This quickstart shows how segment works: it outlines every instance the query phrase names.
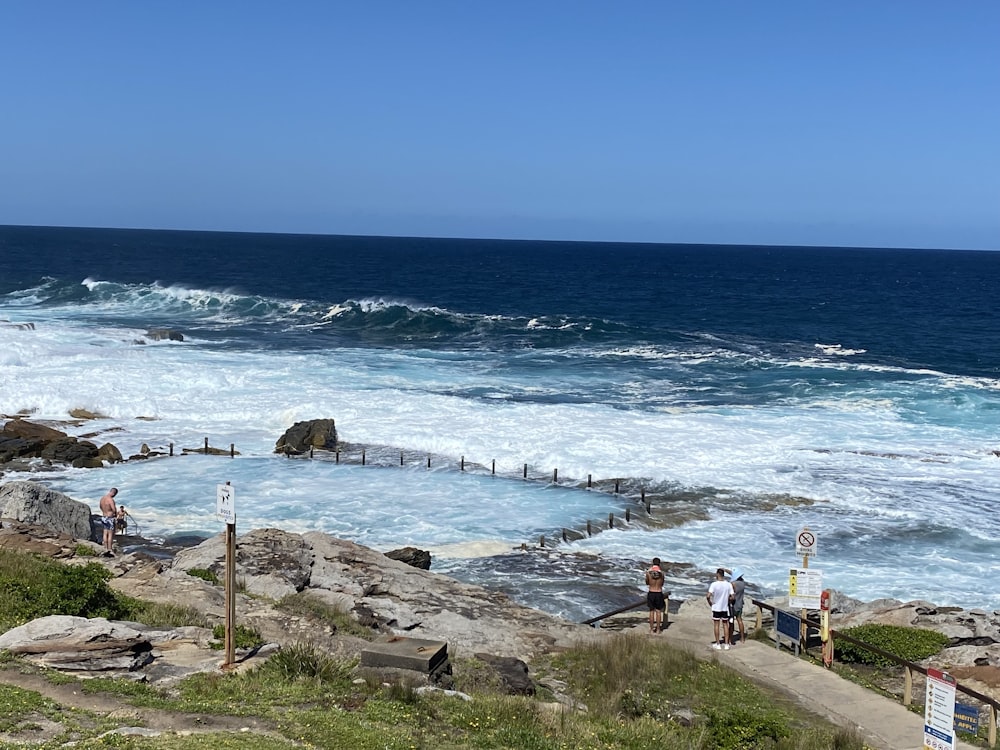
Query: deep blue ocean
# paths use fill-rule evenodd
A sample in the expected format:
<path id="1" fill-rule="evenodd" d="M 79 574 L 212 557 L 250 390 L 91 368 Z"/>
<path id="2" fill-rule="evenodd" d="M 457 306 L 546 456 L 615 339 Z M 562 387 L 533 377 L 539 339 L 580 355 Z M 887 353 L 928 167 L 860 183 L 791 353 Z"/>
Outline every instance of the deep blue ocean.
<path id="1" fill-rule="evenodd" d="M 671 561 L 675 596 L 699 595 L 717 565 L 744 567 L 753 592 L 786 591 L 796 532 L 807 525 L 820 540 L 810 567 L 823 569 L 824 585 L 858 598 L 894 597 L 999 609 L 1000 390 L 1000 252 L 930 250 L 631 244 L 0 227 L 0 414 L 29 413 L 78 435 L 97 433 L 129 455 L 141 446 L 237 445 L 238 459 L 193 456 L 86 471 L 65 469 L 30 475 L 91 504 L 114 483 L 149 536 L 220 530 L 213 514 L 216 482 L 233 480 L 241 528 L 321 529 L 384 550 L 412 544 L 433 550 L 435 570 L 504 590 L 522 602 L 581 620 L 633 600 L 641 589 L 641 565 L 655 554 Z M 343 441 L 384 447 L 381 463 L 286 460 L 272 454 L 275 441 L 295 420 L 335 417 Z M 166 326 L 183 334 L 184 342 L 154 341 L 146 331 Z M 586 477 L 622 483 L 621 493 L 586 488 Z M 101 414 L 98 420 L 70 423 L 72 408 Z M 648 516 L 640 492 L 653 499 Z"/>

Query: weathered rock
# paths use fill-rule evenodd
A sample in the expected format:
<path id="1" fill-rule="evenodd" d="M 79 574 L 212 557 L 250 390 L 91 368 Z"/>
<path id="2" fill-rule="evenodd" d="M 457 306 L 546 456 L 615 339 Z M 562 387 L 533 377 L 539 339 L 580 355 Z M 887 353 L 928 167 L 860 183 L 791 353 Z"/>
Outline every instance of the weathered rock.
<path id="1" fill-rule="evenodd" d="M 137 631 L 127 626 L 98 618 L 92 619 L 59 615 L 54 615 L 37 619 L 0 635 L 0 651 L 6 650 L 13 654 L 24 655 L 27 660 L 40 666 L 75 671 L 134 671 L 152 662 L 152 643 Z"/>
<path id="2" fill-rule="evenodd" d="M 296 423 L 286 431 L 276 443 L 275 452 L 298 454 L 308 452 L 311 448 L 315 448 L 332 451 L 337 449 L 337 436 L 334 419 L 317 419 Z"/>
<path id="3" fill-rule="evenodd" d="M 26 552 L 52 558 L 72 558 L 76 553 L 79 544 L 90 545 L 96 555 L 102 550 L 97 544 L 91 545 L 76 539 L 69 535 L 57 532 L 38 525 L 28 524 L 5 518 L 0 526 L 0 548 L 20 552 Z"/>
<path id="4" fill-rule="evenodd" d="M 475 653 L 476 658 L 490 665 L 500 678 L 507 690 L 508 694 L 515 695 L 534 695 L 536 691 L 535 685 L 529 676 L 529 670 L 527 664 L 522 660 L 512 657 L 501 657 L 483 653 Z"/>
<path id="5" fill-rule="evenodd" d="M 123 461 L 123 457 L 120 451 L 116 446 L 109 442 L 101 446 L 98 451 L 97 458 L 108 463 L 119 463 Z"/>
<path id="6" fill-rule="evenodd" d="M 13 519 L 26 523 L 42 526 L 78 539 L 90 539 L 92 534 L 90 508 L 85 504 L 37 483 L 28 481 L 17 481 L 0 484 L 0 517 Z"/>
<path id="7" fill-rule="evenodd" d="M 75 408 L 70 410 L 69 414 L 73 419 L 84 420 L 103 419 L 107 418 L 106 415 L 80 408 Z"/>
<path id="8" fill-rule="evenodd" d="M 273 637 L 264 631 L 276 620 L 272 605 L 260 596 L 277 599 L 298 590 L 346 612 L 353 612 L 358 620 L 383 632 L 448 642 L 450 653 L 482 651 L 525 659 L 555 647 L 607 636 L 605 632 L 571 623 L 512 602 L 504 595 L 398 562 L 377 551 L 317 532 L 300 535 L 264 528 L 237 538 L 237 578 L 255 598 L 238 597 L 237 607 L 243 619 L 251 621 L 267 637 Z M 221 579 L 224 574 L 225 546 L 221 533 L 190 550 L 182 550 L 164 573 L 145 581 L 113 580 L 112 586 L 130 595 L 161 602 L 170 596 L 217 616 L 221 611 L 222 590 L 186 574 L 191 567 L 211 570 Z M 290 622 L 285 618 L 282 628 L 298 628 L 311 640 L 315 624 Z M 166 594 L 163 589 L 183 582 L 189 592 Z M 204 598 L 210 594 L 218 597 L 219 605 Z M 490 628 L 481 627 L 484 621 L 490 621 Z M 281 635 L 287 641 L 290 632 Z"/>
<path id="9" fill-rule="evenodd" d="M 4 436 L 20 438 L 27 440 L 35 440 L 47 443 L 62 438 L 66 438 L 67 434 L 50 427 L 18 418 L 9 421 L 5 424 L 2 431 Z"/>
<path id="10" fill-rule="evenodd" d="M 431 555 L 429 551 L 421 550 L 415 547 L 409 546 L 385 553 L 387 557 L 424 570 L 429 570 L 431 566 Z"/>
<path id="11" fill-rule="evenodd" d="M 240 537 L 236 552 L 238 577 L 245 582 L 246 593 L 277 600 L 302 590 L 308 584 L 313 555 L 310 548 L 300 536 L 277 529 L 258 529 Z M 209 570 L 222 580 L 225 573 L 224 553 L 220 560 L 215 545 L 207 543 L 178 552 L 173 566 L 185 570 L 198 568 Z"/>
<path id="12" fill-rule="evenodd" d="M 97 446 L 89 441 L 81 441 L 70 436 L 49 442 L 41 452 L 40 456 L 50 460 L 69 463 L 81 458 L 96 458 L 98 451 Z"/>

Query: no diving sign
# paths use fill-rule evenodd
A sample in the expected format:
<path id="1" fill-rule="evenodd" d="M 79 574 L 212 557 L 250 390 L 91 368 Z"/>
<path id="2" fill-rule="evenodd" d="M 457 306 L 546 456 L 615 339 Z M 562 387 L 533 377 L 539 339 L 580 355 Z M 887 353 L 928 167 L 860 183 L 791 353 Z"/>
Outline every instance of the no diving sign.
<path id="1" fill-rule="evenodd" d="M 796 538 L 796 554 L 800 556 L 814 556 L 817 552 L 817 536 L 808 527 L 804 527 L 798 531 Z"/>

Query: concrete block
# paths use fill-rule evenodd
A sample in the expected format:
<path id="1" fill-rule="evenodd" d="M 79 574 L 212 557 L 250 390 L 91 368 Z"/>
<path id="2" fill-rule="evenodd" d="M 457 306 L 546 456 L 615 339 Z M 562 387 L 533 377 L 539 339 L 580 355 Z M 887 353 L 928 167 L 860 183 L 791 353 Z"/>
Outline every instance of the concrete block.
<path id="1" fill-rule="evenodd" d="M 361 651 L 361 666 L 377 668 L 383 667 L 412 670 L 428 675 L 436 671 L 448 659 L 446 642 L 391 635 L 383 635 Z"/>

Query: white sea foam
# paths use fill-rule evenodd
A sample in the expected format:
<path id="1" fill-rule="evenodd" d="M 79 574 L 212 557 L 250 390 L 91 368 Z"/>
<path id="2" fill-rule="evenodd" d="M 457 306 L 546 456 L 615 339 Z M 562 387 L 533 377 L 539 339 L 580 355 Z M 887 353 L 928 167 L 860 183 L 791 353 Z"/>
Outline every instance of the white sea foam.
<path id="1" fill-rule="evenodd" d="M 561 482 L 626 476 L 701 496 L 711 518 L 657 531 L 615 530 L 565 546 L 627 561 L 659 555 L 710 570 L 722 562 L 742 565 L 755 584 L 779 590 L 786 585 L 796 529 L 807 524 L 820 535 L 820 566 L 830 586 L 860 597 L 921 595 L 936 602 L 995 607 L 998 567 L 986 541 L 1000 537 L 1000 521 L 991 508 L 1000 488 L 996 448 L 1000 416 L 986 410 L 973 422 L 917 410 L 920 400 L 945 388 L 965 394 L 982 389 L 984 379 L 955 378 L 895 368 L 907 378 L 841 387 L 836 396 L 796 397 L 765 405 L 665 404 L 662 408 L 626 410 L 617 400 L 645 395 L 664 384 L 623 377 L 613 397 L 580 404 L 546 398 L 567 391 L 566 383 L 498 370 L 487 354 L 340 348 L 306 352 L 229 350 L 190 336 L 183 345 L 136 346 L 142 330 L 81 322 L 64 308 L 30 311 L 36 330 L 0 329 L 0 414 L 34 409 L 34 419 L 60 420 L 76 407 L 108 416 L 67 430 L 112 441 L 128 456 L 143 443 L 160 448 L 235 445 L 243 456 L 235 460 L 194 456 L 115 467 L 101 472 L 66 470 L 45 478 L 92 506 L 111 483 L 122 486 L 124 499 L 148 534 L 217 530 L 212 513 L 215 483 L 235 481 L 240 528 L 275 525 L 298 531 L 321 529 L 383 549 L 415 543 L 448 558 L 492 553 L 622 513 L 622 498 L 520 480 L 524 463 L 535 477 L 558 472 Z M 276 458 L 271 452 L 278 436 L 294 421 L 334 416 L 344 441 L 399 446 L 410 459 L 405 469 L 378 469 Z M 751 510 L 745 506 L 759 496 L 809 499 L 811 504 L 781 504 Z M 495 458 L 499 478 L 455 470 L 460 457 L 489 468 Z M 867 369 L 839 361 L 811 367 Z M 175 290 L 176 299 L 208 299 Z M 627 356 L 657 356 L 638 347 Z M 471 389 L 489 398 L 455 396 Z M 426 455 L 434 456 L 435 469 L 425 470 Z M 948 536 L 947 552 L 932 540 Z M 720 537 L 728 559 L 719 561 Z"/>

